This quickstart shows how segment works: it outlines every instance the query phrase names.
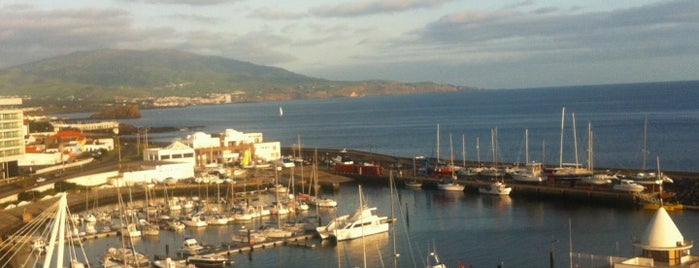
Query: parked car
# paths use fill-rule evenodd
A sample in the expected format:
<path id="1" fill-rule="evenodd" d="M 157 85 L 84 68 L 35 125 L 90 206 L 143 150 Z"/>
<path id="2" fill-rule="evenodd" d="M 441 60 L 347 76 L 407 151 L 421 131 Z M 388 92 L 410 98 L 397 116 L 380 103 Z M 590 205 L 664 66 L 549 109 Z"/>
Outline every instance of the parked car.
<path id="1" fill-rule="evenodd" d="M 42 177 L 38 177 L 37 179 L 36 177 L 36 182 L 38 183 L 45 182 L 46 180 L 46 178 Z"/>

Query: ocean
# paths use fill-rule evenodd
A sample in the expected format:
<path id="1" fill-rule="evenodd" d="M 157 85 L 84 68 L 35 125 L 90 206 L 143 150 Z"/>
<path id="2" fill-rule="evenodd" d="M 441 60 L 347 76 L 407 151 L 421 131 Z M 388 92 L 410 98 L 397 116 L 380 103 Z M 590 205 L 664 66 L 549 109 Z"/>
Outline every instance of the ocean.
<path id="1" fill-rule="evenodd" d="M 530 160 L 556 165 L 560 162 L 561 126 L 561 114 L 564 106 L 566 113 L 563 134 L 563 162 L 576 162 L 575 145 L 579 163 L 587 164 L 588 122 L 593 132 L 594 167 L 614 169 L 656 169 L 658 159 L 662 170 L 699 172 L 699 100 L 699 81 L 637 84 L 606 85 L 552 88 L 468 91 L 414 95 L 298 100 L 279 102 L 249 103 L 143 110 L 142 118 L 122 121 L 141 127 L 170 126 L 180 128 L 192 126 L 204 126 L 199 131 L 217 134 L 229 128 L 244 132 L 262 132 L 266 141 L 280 141 L 283 146 L 293 146 L 300 140 L 303 148 L 345 148 L 406 157 L 419 156 L 464 159 L 471 161 L 524 162 L 526 157 L 525 130 L 528 130 L 529 152 Z M 185 137 L 191 132 L 183 131 L 149 135 L 153 140 L 164 141 Z M 437 151 L 437 124 L 440 128 L 439 147 Z M 491 133 L 496 128 L 498 137 L 493 141 Z M 283 116 L 278 115 L 281 106 L 284 112 Z"/>
<path id="2" fill-rule="evenodd" d="M 587 127 L 589 122 L 594 134 L 594 158 L 596 167 L 640 169 L 643 164 L 643 152 L 646 147 L 647 169 L 654 169 L 659 158 L 662 170 L 699 172 L 699 89 L 699 81 L 637 84 L 506 90 L 485 90 L 398 96 L 385 96 L 236 104 L 143 110 L 142 118 L 122 121 L 141 127 L 171 126 L 175 127 L 204 126 L 199 131 L 216 134 L 230 128 L 245 132 L 262 132 L 266 141 L 280 141 L 283 146 L 292 146 L 300 140 L 304 148 L 345 148 L 408 157 L 419 155 L 433 157 L 461 159 L 464 147 L 467 160 L 493 160 L 491 144 L 495 144 L 498 162 L 523 162 L 525 158 L 524 130 L 529 130 L 529 159 L 557 165 L 559 160 L 562 108 L 566 109 L 563 162 L 575 162 L 575 144 L 578 144 L 578 159 L 582 164 L 587 158 Z M 462 192 L 450 193 L 433 190 L 399 189 L 401 215 L 397 211 L 396 235 L 386 234 L 335 244 L 314 240 L 315 248 L 283 246 L 233 256 L 239 267 L 362 267 L 365 253 L 369 267 L 393 266 L 393 238 L 401 254 L 396 267 L 424 267 L 428 250 L 434 247 L 449 267 L 458 267 L 458 263 L 482 267 L 549 267 L 549 252 L 553 250 L 557 266 L 569 266 L 568 251 L 607 256 L 636 256 L 641 250 L 632 246 L 632 241 L 640 238 L 653 213 L 648 210 L 621 208 L 612 205 L 593 205 L 516 197 L 494 197 Z M 262 222 L 256 222 L 186 231 L 178 234 L 163 231 L 159 238 L 143 238 L 134 245 L 140 252 L 163 255 L 166 244 L 174 251 L 185 237 L 196 237 L 200 242 L 215 244 L 229 241 L 229 234 L 243 225 L 254 229 Z M 350 213 L 357 207 L 357 184 L 343 184 L 338 192 L 325 194 L 341 202 L 337 209 L 319 212 L 326 221 L 334 215 Z M 670 214 L 687 241 L 699 239 L 699 230 L 695 226 L 699 216 L 695 210 Z M 391 200 L 388 187 L 366 186 L 364 190 L 369 203 L 389 216 Z M 101 255 L 108 246 L 118 246 L 122 242 L 115 237 L 87 242 L 91 256 Z M 191 131 L 151 134 L 151 139 L 166 141 L 186 137 Z M 584 255 L 572 262 L 581 267 L 599 266 L 600 260 Z M 493 129 L 497 129 L 497 141 L 490 140 Z M 437 124 L 440 128 L 439 147 L 437 151 Z M 283 117 L 278 114 L 280 106 L 284 111 Z M 276 222 L 274 217 L 263 221 Z M 572 112 L 576 122 L 574 129 Z"/>

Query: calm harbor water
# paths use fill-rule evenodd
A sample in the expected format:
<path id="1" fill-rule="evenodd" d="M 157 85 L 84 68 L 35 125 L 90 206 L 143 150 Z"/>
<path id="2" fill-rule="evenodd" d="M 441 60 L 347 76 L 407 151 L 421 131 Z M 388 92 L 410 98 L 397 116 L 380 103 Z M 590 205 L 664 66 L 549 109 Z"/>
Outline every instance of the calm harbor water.
<path id="1" fill-rule="evenodd" d="M 647 168 L 653 169 L 658 155 L 663 170 L 699 172 L 699 105 L 699 82 L 684 82 L 514 90 L 489 90 L 434 94 L 253 103 L 146 110 L 142 111 L 143 118 L 123 121 L 138 126 L 172 126 L 176 127 L 203 126 L 203 132 L 218 133 L 230 128 L 245 132 L 263 132 L 266 141 L 279 140 L 284 147 L 296 144 L 299 137 L 304 148 L 346 148 L 402 156 L 436 156 L 436 125 L 440 124 L 440 158 L 450 157 L 449 137 L 451 133 L 455 157 L 461 159 L 463 134 L 468 160 L 491 160 L 491 129 L 498 129 L 498 162 L 524 162 L 524 130 L 529 129 L 530 159 L 558 164 L 561 127 L 561 110 L 564 105 L 567 110 L 563 159 L 566 163 L 575 161 L 571 112 L 575 112 L 577 141 L 581 163 L 586 161 L 587 123 L 591 124 L 594 134 L 595 167 L 641 168 L 643 163 L 644 121 L 648 120 L 646 147 L 648 152 Z M 631 241 L 641 236 L 652 214 L 648 211 L 560 202 L 422 190 L 400 189 L 401 208 L 409 214 L 409 221 L 401 220 L 396 237 L 401 255 L 399 267 L 422 267 L 429 247 L 435 247 L 450 267 L 457 267 L 458 261 L 478 267 L 495 267 L 502 262 L 505 267 L 548 267 L 548 253 L 554 248 L 557 264 L 568 266 L 569 234 L 573 241 L 573 251 L 604 255 L 632 256 L 641 252 L 631 246 Z M 362 252 L 366 252 L 370 267 L 392 266 L 392 234 L 374 236 L 363 243 L 357 240 L 331 245 L 314 241 L 318 246 L 313 249 L 298 247 L 278 247 L 235 256 L 237 267 L 353 267 L 362 265 Z M 162 232 L 158 239 L 142 238 L 135 247 L 150 254 L 165 254 L 165 243 L 174 251 L 186 236 L 193 236 L 206 243 L 219 244 L 230 240 L 229 233 L 240 228 L 239 224 L 191 231 L 180 234 Z M 326 221 L 334 214 L 351 213 L 357 206 L 357 186 L 348 183 L 331 197 L 341 201 L 337 211 L 320 211 Z M 699 239 L 699 215 L 694 210 L 670 214 L 687 240 Z M 368 185 L 365 189 L 370 202 L 386 214 L 390 213 L 389 188 Z M 115 237 L 88 242 L 94 256 L 101 255 L 107 246 L 121 245 Z M 150 137 L 164 142 L 184 137 L 192 132 L 154 134 Z M 284 108 L 284 117 L 279 116 L 279 106 Z"/>
<path id="2" fill-rule="evenodd" d="M 631 256 L 639 254 L 640 250 L 633 248 L 631 242 L 641 236 L 653 214 L 653 211 L 586 205 L 508 197 L 488 196 L 470 193 L 430 190 L 398 189 L 400 205 L 395 201 L 395 214 L 400 220 L 395 226 L 398 251 L 401 255 L 398 267 L 424 267 L 428 249 L 434 247 L 449 266 L 454 268 L 460 262 L 478 267 L 495 267 L 502 262 L 505 267 L 549 267 L 549 251 L 554 248 L 557 264 L 564 267 L 568 266 L 569 237 L 572 237 L 573 251 L 600 255 Z M 387 233 L 366 238 L 363 246 L 361 240 L 342 241 L 336 244 L 314 240 L 307 242 L 317 245 L 313 248 L 285 246 L 232 255 L 237 267 L 362 267 L 364 251 L 370 267 L 393 267 L 393 234 Z M 153 255 L 165 255 L 165 245 L 169 245 L 172 255 L 186 237 L 196 237 L 200 242 L 215 245 L 230 241 L 230 233 L 244 225 L 248 228 L 256 228 L 265 223 L 276 224 L 279 219 L 271 217 L 257 221 L 196 229 L 187 228 L 184 232 L 161 231 L 159 238 L 144 237 L 136 241 L 135 249 Z M 337 193 L 327 193 L 330 197 L 341 201 L 337 209 L 321 209 L 320 213 L 325 223 L 336 214 L 341 215 L 351 213 L 358 205 L 357 185 L 351 183 L 342 185 Z M 362 188 L 368 199 L 368 203 L 386 215 L 391 215 L 391 196 L 389 187 L 366 186 Z M 695 240 L 699 235 L 696 223 L 699 219 L 699 214 L 693 211 L 671 212 L 672 218 L 687 240 Z M 88 254 L 95 257 L 91 262 L 95 264 L 106 248 L 121 245 L 121 241 L 115 237 L 86 241 Z M 588 267 L 585 262 L 576 261 L 584 267 Z M 315 208 L 306 215 L 315 215 Z M 294 217 L 285 217 L 282 222 Z"/>

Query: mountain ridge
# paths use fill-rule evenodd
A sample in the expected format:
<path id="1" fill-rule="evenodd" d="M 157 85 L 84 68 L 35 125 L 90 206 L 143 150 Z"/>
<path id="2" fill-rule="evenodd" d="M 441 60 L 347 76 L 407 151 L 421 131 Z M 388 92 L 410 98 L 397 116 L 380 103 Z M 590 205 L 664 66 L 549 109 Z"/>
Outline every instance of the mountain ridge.
<path id="1" fill-rule="evenodd" d="M 100 102 L 112 102 L 116 99 L 139 98 L 139 99 L 171 96 L 190 97 L 198 97 L 213 94 L 235 94 L 238 102 L 316 98 L 349 97 L 376 95 L 389 95 L 455 91 L 463 89 L 453 85 L 428 82 L 412 83 L 384 80 L 350 81 L 332 81 L 294 73 L 282 68 L 260 65 L 249 62 L 215 56 L 208 56 L 170 49 L 136 50 L 112 49 L 100 49 L 88 51 L 79 51 L 30 63 L 13 66 L 0 70 L 0 94 L 24 96 L 35 99 L 52 100 L 63 100 L 67 99 Z"/>

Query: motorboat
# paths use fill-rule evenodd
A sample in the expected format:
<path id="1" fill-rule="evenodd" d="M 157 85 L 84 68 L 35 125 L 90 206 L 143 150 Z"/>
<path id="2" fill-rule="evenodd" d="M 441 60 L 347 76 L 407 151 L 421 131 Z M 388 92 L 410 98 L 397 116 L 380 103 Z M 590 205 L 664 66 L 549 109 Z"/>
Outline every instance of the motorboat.
<path id="1" fill-rule="evenodd" d="M 168 257 L 163 260 L 155 260 L 153 261 L 153 265 L 154 267 L 163 268 L 184 268 L 188 267 L 188 264 L 183 261 L 176 261 L 169 257 Z"/>
<path id="2" fill-rule="evenodd" d="M 413 188 L 422 188 L 422 182 L 417 180 L 408 180 L 404 182 L 406 187 Z"/>
<path id="3" fill-rule="evenodd" d="M 262 229 L 261 233 L 266 237 L 271 238 L 287 238 L 293 236 L 294 232 L 280 228 L 278 228 L 270 226 L 266 226 Z"/>
<path id="4" fill-rule="evenodd" d="M 595 174 L 591 176 L 585 177 L 583 177 L 580 181 L 580 182 L 594 185 L 604 185 L 609 184 L 614 180 L 618 179 L 616 175 L 603 173 L 599 173 L 601 174 Z"/>
<path id="5" fill-rule="evenodd" d="M 541 163 L 531 162 L 526 164 L 524 168 L 518 170 L 511 173 L 510 174 L 513 180 L 520 182 L 542 182 L 546 180 L 546 177 L 543 176 L 543 169 Z"/>
<path id="6" fill-rule="evenodd" d="M 182 247 L 178 249 L 178 253 L 180 254 L 187 255 L 194 255 L 202 253 L 200 252 L 205 248 L 194 238 L 188 238 L 183 241 L 183 243 Z"/>
<path id="7" fill-rule="evenodd" d="M 206 220 L 205 220 L 208 225 L 224 225 L 228 224 L 229 220 L 229 218 L 221 214 L 210 214 L 206 216 Z"/>
<path id="8" fill-rule="evenodd" d="M 263 242 L 268 238 L 265 235 L 256 231 L 243 228 L 243 229 L 231 233 L 231 240 L 234 242 L 251 244 Z"/>
<path id="9" fill-rule="evenodd" d="M 151 267 L 150 259 L 144 255 L 138 252 L 133 249 L 127 248 L 115 248 L 113 247 L 108 249 L 102 260 L 104 267 Z"/>
<path id="10" fill-rule="evenodd" d="M 187 257 L 187 263 L 196 267 L 201 268 L 221 268 L 225 267 L 234 263 L 233 261 L 228 259 L 225 255 L 219 254 L 209 254 L 205 255 L 199 255 L 191 256 Z"/>
<path id="11" fill-rule="evenodd" d="M 186 227 L 181 221 L 177 220 L 169 220 L 171 221 L 167 221 L 166 226 L 167 229 L 174 231 L 180 231 L 185 229 Z"/>
<path id="12" fill-rule="evenodd" d="M 634 192 L 641 192 L 645 190 L 645 186 L 638 184 L 632 180 L 629 180 L 625 179 L 620 181 L 620 183 L 613 185 L 613 189 L 617 191 Z"/>
<path id="13" fill-rule="evenodd" d="M 500 195 L 509 195 L 512 190 L 512 187 L 508 186 L 501 180 L 497 180 L 497 181 L 492 182 L 488 185 L 479 187 L 479 193 L 483 194 Z"/>
<path id="14" fill-rule="evenodd" d="M 375 207 L 368 208 L 363 201 L 361 186 L 359 186 L 359 195 L 360 205 L 357 211 L 345 221 L 334 221 L 325 226 L 325 230 L 321 229 L 319 233 L 323 232 L 328 236 L 334 237 L 338 241 L 354 239 L 381 233 L 388 232 L 389 228 L 388 218 L 385 216 L 378 216 L 376 213 L 377 208 Z"/>
<path id="15" fill-rule="evenodd" d="M 206 221 L 201 218 L 201 216 L 197 215 L 193 215 L 193 216 L 186 218 L 188 219 L 182 220 L 182 222 L 183 224 L 188 227 L 204 227 L 208 225 Z"/>

